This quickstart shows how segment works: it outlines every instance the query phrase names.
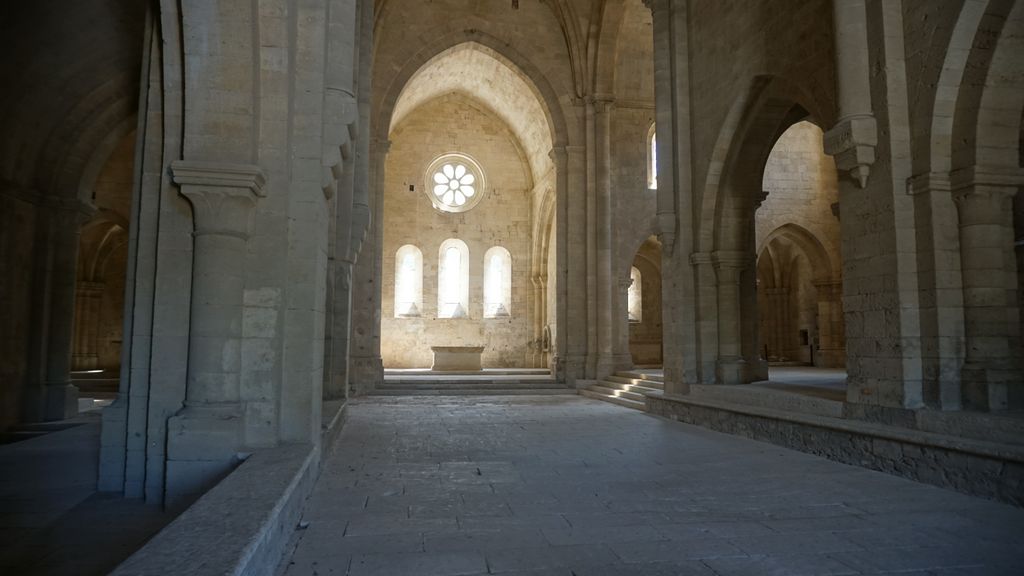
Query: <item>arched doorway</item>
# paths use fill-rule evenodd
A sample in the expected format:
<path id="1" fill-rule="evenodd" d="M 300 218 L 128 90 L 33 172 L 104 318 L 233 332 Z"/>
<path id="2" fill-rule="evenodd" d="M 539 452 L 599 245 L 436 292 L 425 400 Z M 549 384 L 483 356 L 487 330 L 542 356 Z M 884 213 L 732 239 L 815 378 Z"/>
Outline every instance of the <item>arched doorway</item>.
<path id="1" fill-rule="evenodd" d="M 845 387 L 845 327 L 842 308 L 842 273 L 839 226 L 838 181 L 834 161 L 824 153 L 821 128 L 807 121 L 799 121 L 790 125 L 775 142 L 765 164 L 762 187 L 764 196 L 755 213 L 757 340 L 760 344 L 759 357 L 768 363 L 768 377 L 772 382 L 834 389 L 832 397 L 842 400 Z"/>
<path id="2" fill-rule="evenodd" d="M 116 396 L 120 373 L 124 315 L 124 298 L 128 251 L 128 236 L 136 134 L 134 130 L 121 137 L 98 173 L 92 192 L 92 201 L 97 210 L 90 220 L 83 225 L 80 237 L 75 292 L 74 334 L 71 359 L 72 381 L 79 389 L 81 397 L 90 399 L 92 404 L 99 405 Z M 79 406 L 88 410 L 90 402 L 82 402 Z"/>
<path id="3" fill-rule="evenodd" d="M 627 316 L 629 324 L 629 349 L 634 366 L 648 368 L 661 367 L 663 360 L 663 340 L 662 325 L 661 244 L 654 236 L 646 240 L 637 252 L 630 269 L 629 285 L 627 291 Z"/>

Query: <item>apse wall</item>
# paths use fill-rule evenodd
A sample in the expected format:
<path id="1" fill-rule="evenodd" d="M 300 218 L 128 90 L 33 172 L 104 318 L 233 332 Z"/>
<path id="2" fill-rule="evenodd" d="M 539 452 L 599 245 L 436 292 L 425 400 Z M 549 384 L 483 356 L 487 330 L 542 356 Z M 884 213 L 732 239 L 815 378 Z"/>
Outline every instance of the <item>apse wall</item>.
<path id="1" fill-rule="evenodd" d="M 381 340 L 383 364 L 387 368 L 431 367 L 432 359 L 431 346 L 484 346 L 483 367 L 526 367 L 530 334 L 529 273 L 531 230 L 530 170 L 525 157 L 509 128 L 479 102 L 456 92 L 428 101 L 407 115 L 391 133 L 391 144 L 385 167 Z M 474 207 L 462 213 L 447 213 L 434 208 L 429 196 L 427 168 L 438 156 L 453 152 L 467 155 L 479 164 L 485 176 L 485 197 Z M 469 249 L 469 304 L 466 318 L 438 318 L 438 266 L 441 243 L 452 238 L 464 241 Z M 484 253 L 493 246 L 502 246 L 510 252 L 512 261 L 512 294 L 510 317 L 484 318 Z M 422 306 L 419 317 L 395 317 L 395 251 L 407 244 L 417 246 L 423 254 L 422 281 Z"/>

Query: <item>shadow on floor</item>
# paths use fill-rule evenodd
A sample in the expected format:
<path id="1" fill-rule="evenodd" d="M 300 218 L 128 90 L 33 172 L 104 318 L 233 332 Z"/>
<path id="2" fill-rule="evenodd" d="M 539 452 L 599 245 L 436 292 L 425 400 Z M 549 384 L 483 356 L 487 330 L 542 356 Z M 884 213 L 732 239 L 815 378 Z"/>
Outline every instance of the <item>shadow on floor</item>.
<path id="1" fill-rule="evenodd" d="M 116 495 L 96 493 L 100 430 L 99 412 L 90 412 L 68 421 L 25 427 L 6 435 L 7 443 L 0 444 L 0 574 L 63 576 L 86 576 L 106 574 L 173 519 L 174 515 L 139 500 L 127 500 Z"/>

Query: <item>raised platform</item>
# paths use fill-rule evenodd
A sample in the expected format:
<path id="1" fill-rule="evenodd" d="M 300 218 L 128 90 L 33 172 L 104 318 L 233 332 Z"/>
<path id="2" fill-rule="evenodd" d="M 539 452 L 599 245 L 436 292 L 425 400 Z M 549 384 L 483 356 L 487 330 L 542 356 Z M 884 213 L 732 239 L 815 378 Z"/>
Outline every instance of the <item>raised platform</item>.
<path id="1" fill-rule="evenodd" d="M 556 381 L 547 369 L 486 369 L 479 371 L 437 371 L 425 369 L 385 369 L 384 382 L 368 394 L 376 396 L 426 396 L 505 395 L 544 395 L 575 394 L 575 391 Z"/>
<path id="2" fill-rule="evenodd" d="M 807 405 L 799 395 L 747 387 L 694 387 L 690 395 L 646 394 L 647 412 L 671 419 L 823 456 L 832 460 L 882 471 L 962 492 L 1024 506 L 1024 421 L 992 417 L 999 425 L 988 424 L 993 433 L 987 440 L 915 428 L 887 425 L 843 417 L 846 411 L 844 404 L 820 399 Z M 930 423 L 930 428 L 957 432 L 979 432 L 977 415 L 920 411 L 917 420 Z"/>

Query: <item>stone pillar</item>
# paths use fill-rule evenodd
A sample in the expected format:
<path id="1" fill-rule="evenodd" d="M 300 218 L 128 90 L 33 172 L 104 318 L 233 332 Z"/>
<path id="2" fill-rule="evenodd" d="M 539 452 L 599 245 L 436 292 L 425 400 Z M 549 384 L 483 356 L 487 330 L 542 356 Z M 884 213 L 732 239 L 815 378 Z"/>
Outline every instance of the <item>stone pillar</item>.
<path id="1" fill-rule="evenodd" d="M 532 297 L 534 304 L 534 312 L 532 320 L 532 343 L 530 355 L 530 366 L 538 368 L 548 368 L 547 352 L 544 348 L 544 329 L 547 322 L 547 278 L 546 274 L 536 274 L 531 277 L 532 287 Z"/>
<path id="2" fill-rule="evenodd" d="M 352 394 L 361 395 L 375 388 L 377 384 L 383 382 L 383 367 L 380 336 L 381 322 L 381 276 L 383 236 L 383 191 L 386 159 L 391 143 L 388 139 L 374 138 L 370 143 L 369 160 L 372 171 L 368 173 L 368 187 L 371 191 L 366 200 L 371 203 L 365 215 L 368 231 L 360 248 L 361 255 L 352 270 L 351 319 L 349 381 Z"/>
<path id="3" fill-rule="evenodd" d="M 742 345 L 741 354 L 746 364 L 743 378 L 744 382 L 767 380 L 769 376 L 767 360 L 761 356 L 763 351 L 760 341 L 760 333 L 757 291 L 757 272 L 756 221 L 755 212 L 763 203 L 770 192 L 758 190 L 750 196 L 750 207 L 745 216 L 746 231 L 744 235 L 743 249 L 746 261 L 741 274 L 740 286 L 741 296 L 741 337 Z"/>
<path id="4" fill-rule="evenodd" d="M 848 172 L 862 189 L 866 186 L 870 168 L 875 160 L 875 148 L 877 144 L 877 126 L 872 110 L 866 10 L 865 0 L 833 0 L 837 81 L 837 96 L 839 103 L 839 122 L 824 135 L 824 152 L 835 157 L 836 165 L 839 170 Z"/>
<path id="5" fill-rule="evenodd" d="M 566 320 L 555 327 L 565 343 L 565 377 L 567 383 L 574 386 L 577 380 L 592 377 L 587 371 L 587 360 L 590 355 L 588 333 L 592 318 L 589 314 L 586 299 L 580 296 L 587 293 L 588 272 L 587 241 L 585 234 L 585 226 L 578 225 L 570 227 L 565 222 L 587 223 L 586 171 L 585 146 L 564 146 L 564 163 L 566 176 L 563 190 L 568 197 L 567 218 L 558 222 L 558 231 L 565 234 L 567 258 L 558 261 L 558 271 L 565 274 L 565 282 L 559 286 L 559 307 L 565 306 Z M 556 169 L 563 160 L 556 153 Z M 563 184 L 559 177 L 559 185 Z"/>
<path id="6" fill-rule="evenodd" d="M 764 291 L 769 309 L 764 311 L 769 322 L 770 327 L 768 338 L 769 355 L 773 354 L 780 359 L 789 353 L 787 340 L 786 342 L 788 314 L 790 295 L 789 288 L 783 287 L 765 288 Z"/>
<path id="7" fill-rule="evenodd" d="M 815 282 L 818 316 L 819 349 L 815 355 L 815 364 L 820 367 L 831 368 L 841 368 L 845 366 L 845 340 L 842 301 L 842 282 L 835 280 Z"/>
<path id="8" fill-rule="evenodd" d="M 617 294 L 612 269 L 614 239 L 611 193 L 611 120 L 614 103 L 610 97 L 594 97 L 595 122 L 597 215 L 596 240 L 596 285 L 597 307 L 596 313 L 597 351 L 596 379 L 601 379 L 626 366 L 619 366 L 619 359 L 615 357 L 615 335 L 619 329 L 614 320 Z"/>
<path id="9" fill-rule="evenodd" d="M 71 384 L 70 378 L 75 312 L 77 264 L 81 226 L 90 220 L 96 209 L 90 204 L 76 199 L 49 198 L 46 204 L 47 214 L 46 250 L 38 264 L 47 267 L 42 275 L 46 288 L 41 300 L 45 309 L 36 319 L 44 325 L 44 335 L 38 344 L 42 349 L 32 356 L 39 360 L 38 375 L 26 391 L 24 402 L 25 409 L 24 420 L 30 422 L 62 420 L 76 416 L 78 412 L 78 389 Z"/>
<path id="10" fill-rule="evenodd" d="M 74 343 L 72 358 L 72 369 L 78 371 L 97 369 L 98 365 L 98 327 L 100 307 L 106 287 L 106 283 L 87 281 L 82 280 L 76 283 Z"/>
<path id="11" fill-rule="evenodd" d="M 243 410 L 240 400 L 240 355 L 245 284 L 244 269 L 252 210 L 258 197 L 263 195 L 264 175 L 257 166 L 220 163 L 177 161 L 171 164 L 172 178 L 192 205 L 194 224 L 193 264 L 185 408 L 168 420 L 166 499 L 169 504 L 206 489 L 237 463 L 236 455 L 243 444 Z"/>
<path id="12" fill-rule="evenodd" d="M 552 374 L 561 381 L 569 382 L 567 363 L 568 348 L 567 327 L 569 312 L 569 303 L 566 297 L 569 252 L 568 231 L 565 223 L 569 216 L 568 179 L 568 152 L 565 146 L 554 146 L 548 154 L 554 165 L 556 183 L 555 192 L 556 212 L 554 226 L 555 258 L 555 278 L 548 278 L 548 282 L 554 282 L 556 293 L 555 318 L 548 320 L 549 325 L 553 325 L 553 334 L 550 335 L 548 355 Z"/>
<path id="13" fill-rule="evenodd" d="M 615 352 L 623 368 L 632 367 L 633 363 L 632 351 L 630 345 L 630 326 L 628 312 L 628 293 L 633 281 L 628 272 L 624 275 L 620 274 L 615 291 L 617 301 L 615 319 L 619 325 L 615 345 Z"/>
<path id="14" fill-rule="evenodd" d="M 720 384 L 743 384 L 746 371 L 746 363 L 742 356 L 741 280 L 743 272 L 749 261 L 745 254 L 740 252 L 716 252 L 713 256 L 713 262 L 717 278 L 718 294 L 718 357 L 716 365 L 716 381 Z"/>
<path id="15" fill-rule="evenodd" d="M 1021 391 L 1013 388 L 1022 386 L 1019 308 L 1017 300 L 1012 201 L 1020 183 L 1013 176 L 975 168 L 954 172 L 950 179 L 959 214 L 960 248 L 963 274 L 966 357 L 962 372 L 964 406 L 973 409 L 995 411 L 1011 409 L 1011 398 L 1020 398 Z"/>
<path id="16" fill-rule="evenodd" d="M 676 234 L 675 169 L 675 119 L 677 112 L 674 105 L 675 82 L 673 50 L 673 17 L 672 0 L 643 0 L 652 12 L 654 67 L 656 134 L 658 138 L 656 156 L 658 170 L 657 215 L 660 239 L 665 253 L 670 255 L 674 248 Z M 686 41 L 685 31 L 679 40 Z"/>

